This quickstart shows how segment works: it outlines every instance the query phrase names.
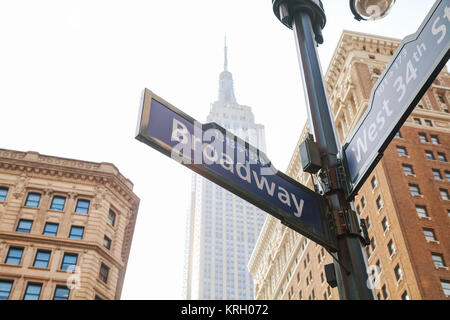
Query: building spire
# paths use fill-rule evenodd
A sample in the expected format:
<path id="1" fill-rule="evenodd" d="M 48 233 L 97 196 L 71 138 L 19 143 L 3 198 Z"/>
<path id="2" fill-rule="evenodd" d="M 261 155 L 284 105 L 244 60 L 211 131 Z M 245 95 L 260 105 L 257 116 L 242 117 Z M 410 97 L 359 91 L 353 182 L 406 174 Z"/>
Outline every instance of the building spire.
<path id="1" fill-rule="evenodd" d="M 224 42 L 224 71 L 228 71 L 228 66 L 227 49 L 226 39 L 226 35 L 225 33 Z"/>
<path id="2" fill-rule="evenodd" d="M 232 75 L 228 70 L 228 50 L 226 40 L 226 36 L 225 34 L 224 43 L 224 71 L 220 74 L 219 85 L 219 101 L 231 103 L 237 103 L 234 93 L 234 87 Z"/>

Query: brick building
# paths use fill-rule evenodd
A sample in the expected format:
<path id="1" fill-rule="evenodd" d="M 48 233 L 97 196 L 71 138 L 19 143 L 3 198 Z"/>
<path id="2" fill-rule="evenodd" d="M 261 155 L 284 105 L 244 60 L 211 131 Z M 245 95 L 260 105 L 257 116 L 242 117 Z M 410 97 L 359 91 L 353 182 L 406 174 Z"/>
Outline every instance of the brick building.
<path id="1" fill-rule="evenodd" d="M 41 299 L 46 300 L 89 299 L 120 299 L 139 203 L 139 198 L 132 192 L 133 183 L 121 175 L 114 165 L 107 163 L 95 163 L 47 156 L 34 152 L 21 152 L 0 149 L 0 299 Z"/>
<path id="2" fill-rule="evenodd" d="M 450 272 L 447 264 L 450 258 L 450 167 L 448 160 L 450 153 L 450 116 L 449 111 L 450 85 L 450 74 L 444 68 L 389 146 L 382 159 L 359 192 L 354 203 L 359 216 L 367 221 L 371 245 L 365 249 L 369 264 L 368 273 L 379 299 L 448 299 L 450 295 Z M 268 217 L 255 247 L 249 266 L 255 280 L 255 299 L 340 299 L 337 290 L 329 287 L 324 276 L 324 265 L 332 262 L 331 256 L 315 243 L 281 225 L 276 219 Z M 399 45 L 399 40 L 353 32 L 344 30 L 325 76 L 326 85 L 339 140 L 342 144 L 355 127 L 367 108 L 372 88 Z M 313 187 L 311 176 L 302 172 L 297 145 L 286 173 L 301 183 Z M 302 142 L 308 133 L 307 125 L 301 134 L 298 144 Z"/>

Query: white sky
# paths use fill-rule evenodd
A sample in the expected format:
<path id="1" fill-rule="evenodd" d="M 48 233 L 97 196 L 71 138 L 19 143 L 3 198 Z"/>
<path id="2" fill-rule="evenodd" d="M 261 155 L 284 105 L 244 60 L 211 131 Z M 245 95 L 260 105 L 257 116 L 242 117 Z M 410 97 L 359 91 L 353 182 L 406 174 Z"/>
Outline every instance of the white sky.
<path id="1" fill-rule="evenodd" d="M 217 99 L 218 77 L 223 68 L 223 39 L 226 32 L 229 51 L 229 69 L 234 75 L 236 96 L 239 103 L 251 106 L 258 122 L 266 126 L 267 154 L 279 170 L 285 171 L 306 120 L 306 111 L 293 33 L 275 19 L 270 0 L 122 0 L 38 0 L 0 0 L 0 148 L 22 151 L 36 151 L 44 154 L 83 160 L 114 163 L 135 185 L 134 192 L 141 198 L 141 202 L 122 297 L 126 299 L 181 299 L 185 222 L 189 206 L 191 171 L 134 139 L 141 93 L 145 86 L 201 122 L 205 120 L 211 103 Z M 358 22 L 352 17 L 347 0 L 323 0 L 328 20 L 324 32 L 325 44 L 318 48 L 324 72 L 343 29 L 381 35 L 400 39 L 415 32 L 433 4 L 435 0 L 399 0 L 388 17 L 378 22 Z"/>

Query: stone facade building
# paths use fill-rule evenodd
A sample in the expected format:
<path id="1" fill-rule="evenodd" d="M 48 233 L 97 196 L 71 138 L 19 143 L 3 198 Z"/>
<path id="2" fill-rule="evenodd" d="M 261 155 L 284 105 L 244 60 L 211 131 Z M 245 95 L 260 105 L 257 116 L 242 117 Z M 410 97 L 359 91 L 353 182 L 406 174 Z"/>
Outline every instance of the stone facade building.
<path id="1" fill-rule="evenodd" d="M 356 210 L 361 218 L 366 220 L 371 244 L 365 248 L 369 266 L 368 273 L 378 299 L 448 299 L 450 295 L 450 272 L 447 264 L 450 258 L 450 167 L 448 160 L 450 153 L 450 117 L 449 110 L 450 88 L 450 74 L 444 68 L 414 110 L 385 152 L 384 156 L 361 189 L 354 202 Z M 255 299 L 340 299 L 337 290 L 329 287 L 324 276 L 324 265 L 332 262 L 331 256 L 319 246 L 282 225 L 272 217 L 268 217 L 255 247 L 249 266 L 255 280 Z M 325 80 L 338 137 L 341 144 L 345 141 L 367 109 L 372 88 L 380 76 L 400 44 L 399 40 L 353 32 L 344 30 L 325 76 Z M 302 133 L 286 173 L 303 184 L 313 187 L 311 175 L 302 172 L 298 147 L 308 133 L 307 125 Z"/>
<path id="2" fill-rule="evenodd" d="M 95 163 L 42 155 L 35 152 L 21 152 L 0 149 L 0 299 L 31 299 L 54 300 L 81 299 L 85 300 L 98 299 L 120 299 L 140 199 L 132 192 L 133 184 L 121 174 L 114 165 L 107 163 Z"/>

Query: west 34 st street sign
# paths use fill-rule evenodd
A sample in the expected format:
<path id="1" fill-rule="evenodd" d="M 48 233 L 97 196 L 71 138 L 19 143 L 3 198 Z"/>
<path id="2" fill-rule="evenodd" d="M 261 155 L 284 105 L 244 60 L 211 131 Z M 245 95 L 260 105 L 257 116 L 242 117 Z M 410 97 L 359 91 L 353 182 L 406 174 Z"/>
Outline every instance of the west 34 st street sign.
<path id="1" fill-rule="evenodd" d="M 334 251 L 335 246 L 329 234 L 326 215 L 327 206 L 325 198 L 275 169 L 264 153 L 226 130 L 215 123 L 202 124 L 145 88 L 143 95 L 136 139 L 152 147 L 233 193 L 279 219 L 286 225 L 314 241 Z"/>
<path id="2" fill-rule="evenodd" d="M 419 29 L 415 34 L 404 39 L 390 63 L 372 90 L 371 98 L 366 112 L 344 145 L 343 149 L 349 186 L 348 198 L 352 198 L 370 174 L 381 157 L 383 152 L 422 97 L 433 81 L 448 61 L 450 48 L 450 0 L 438 0 L 435 4 Z"/>

